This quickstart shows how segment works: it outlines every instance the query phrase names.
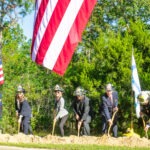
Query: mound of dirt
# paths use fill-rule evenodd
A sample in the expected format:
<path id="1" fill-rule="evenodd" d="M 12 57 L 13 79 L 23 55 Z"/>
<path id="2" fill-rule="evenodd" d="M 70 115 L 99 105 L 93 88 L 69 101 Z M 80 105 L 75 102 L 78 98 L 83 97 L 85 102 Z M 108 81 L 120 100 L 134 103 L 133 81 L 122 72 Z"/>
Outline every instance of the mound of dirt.
<path id="1" fill-rule="evenodd" d="M 86 144 L 84 145 L 91 144 L 104 145 L 115 146 L 119 146 L 136 147 L 150 147 L 150 140 L 149 140 L 146 138 L 141 138 L 136 136 L 126 137 L 119 137 L 117 138 L 109 137 L 105 135 L 100 137 L 92 136 L 80 136 L 80 137 L 73 135 L 65 137 L 55 136 L 53 136 L 50 134 L 44 137 L 40 137 L 35 135 L 25 135 L 21 133 L 13 135 L 5 134 L 0 134 L 0 141 L 6 143 L 17 143 L 15 144 L 22 143 L 29 143 L 46 144 Z"/>

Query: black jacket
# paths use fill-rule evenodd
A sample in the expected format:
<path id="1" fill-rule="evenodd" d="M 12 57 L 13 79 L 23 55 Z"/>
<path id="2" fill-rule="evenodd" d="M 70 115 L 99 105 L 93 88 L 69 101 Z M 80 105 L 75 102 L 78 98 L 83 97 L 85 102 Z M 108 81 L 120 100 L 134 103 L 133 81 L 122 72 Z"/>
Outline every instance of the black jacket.
<path id="1" fill-rule="evenodd" d="M 149 118 L 150 116 L 150 103 L 146 104 L 148 105 L 142 105 L 140 106 L 141 112 L 148 116 Z"/>
<path id="2" fill-rule="evenodd" d="M 73 105 L 73 109 L 74 113 L 79 115 L 81 121 L 82 120 L 83 121 L 87 119 L 88 116 L 90 116 L 89 111 L 90 113 L 89 99 L 89 98 L 85 96 L 83 100 L 79 100 L 75 99 L 75 102 L 74 100 L 72 107 Z"/>

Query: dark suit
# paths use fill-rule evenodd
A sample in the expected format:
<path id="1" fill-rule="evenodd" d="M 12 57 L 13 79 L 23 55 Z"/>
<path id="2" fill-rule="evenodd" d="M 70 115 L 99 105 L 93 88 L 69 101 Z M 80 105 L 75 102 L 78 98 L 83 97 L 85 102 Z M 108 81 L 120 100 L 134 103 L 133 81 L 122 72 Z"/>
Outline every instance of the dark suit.
<path id="1" fill-rule="evenodd" d="M 102 103 L 101 107 L 102 111 L 101 109 L 102 121 L 102 131 L 103 135 L 105 133 L 107 133 L 108 124 L 108 120 L 112 118 L 113 112 L 113 108 L 117 107 L 118 105 L 118 93 L 115 91 L 113 91 L 112 94 L 112 100 L 109 100 L 111 99 L 107 96 L 106 92 L 102 97 Z M 112 126 L 114 137 L 117 137 L 117 129 L 118 131 L 117 122 L 117 114 L 114 120 Z"/>
<path id="2" fill-rule="evenodd" d="M 22 122 L 23 126 L 23 132 L 26 134 L 28 134 L 28 131 L 30 127 L 31 112 L 31 109 L 29 104 L 26 99 L 25 101 L 24 99 L 24 101 L 20 103 L 20 110 L 19 114 L 23 116 Z"/>
<path id="3" fill-rule="evenodd" d="M 150 102 L 147 103 L 149 104 L 143 105 L 141 104 L 140 106 L 140 110 L 146 117 L 147 126 L 148 124 L 150 127 L 150 122 L 148 121 L 150 118 Z"/>
<path id="4" fill-rule="evenodd" d="M 89 115 L 90 109 L 89 102 L 89 98 L 85 96 L 83 100 L 78 100 L 76 99 L 73 103 L 73 109 L 74 113 L 78 115 L 79 116 L 79 120 L 76 120 L 77 124 L 79 122 L 77 121 L 82 121 L 83 123 L 83 134 L 86 135 L 90 135 L 90 128 L 89 124 L 91 121 L 91 116 Z"/>

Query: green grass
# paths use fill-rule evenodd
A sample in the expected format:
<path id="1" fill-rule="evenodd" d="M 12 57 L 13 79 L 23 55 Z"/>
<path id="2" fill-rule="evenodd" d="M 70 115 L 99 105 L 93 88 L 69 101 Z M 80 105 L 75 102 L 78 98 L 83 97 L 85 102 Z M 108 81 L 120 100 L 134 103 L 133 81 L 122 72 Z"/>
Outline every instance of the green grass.
<path id="1" fill-rule="evenodd" d="M 48 149 L 63 150 L 149 150 L 149 148 L 145 148 L 141 147 L 142 148 L 136 147 L 132 148 L 128 147 L 123 147 L 119 146 L 121 147 L 115 146 L 108 146 L 92 145 L 87 145 L 71 144 L 20 144 L 4 143 L 0 143 L 0 145 L 11 146 L 21 147 L 30 148 L 43 148 Z"/>

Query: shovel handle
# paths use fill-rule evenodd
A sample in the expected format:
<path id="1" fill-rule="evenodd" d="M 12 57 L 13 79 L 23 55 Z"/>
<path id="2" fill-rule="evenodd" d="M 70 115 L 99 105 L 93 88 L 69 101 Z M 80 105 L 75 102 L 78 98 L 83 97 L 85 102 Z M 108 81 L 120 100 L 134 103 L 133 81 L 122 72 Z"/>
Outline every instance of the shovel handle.
<path id="1" fill-rule="evenodd" d="M 118 111 L 117 109 L 113 114 L 112 118 L 111 121 L 112 119 L 112 124 L 109 125 L 108 132 L 108 136 L 110 136 L 110 130 L 113 123 L 114 119 L 115 116 Z"/>
<path id="2" fill-rule="evenodd" d="M 141 119 L 142 118 L 144 129 L 146 126 L 146 124 L 144 119 L 142 115 Z M 148 135 L 146 130 L 145 133 L 146 138 L 148 138 Z"/>
<path id="3" fill-rule="evenodd" d="M 81 126 L 83 124 L 79 124 L 79 120 L 78 122 L 78 138 L 80 136 L 80 132 Z"/>
<path id="4" fill-rule="evenodd" d="M 53 121 L 53 124 L 52 135 L 54 135 L 55 128 L 56 122 L 57 121 Z"/>
<path id="5" fill-rule="evenodd" d="M 20 124 L 22 123 L 18 122 L 18 134 L 20 131 Z"/>

